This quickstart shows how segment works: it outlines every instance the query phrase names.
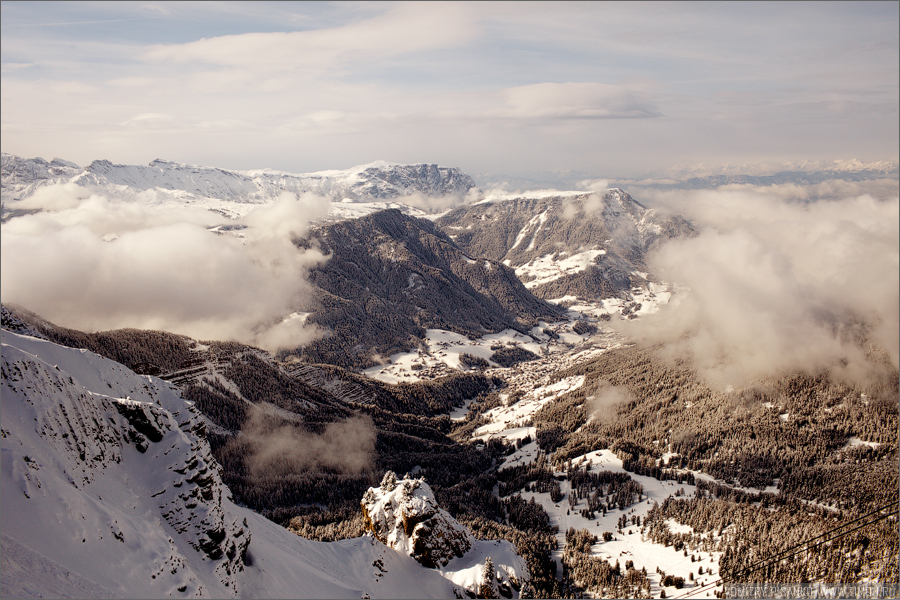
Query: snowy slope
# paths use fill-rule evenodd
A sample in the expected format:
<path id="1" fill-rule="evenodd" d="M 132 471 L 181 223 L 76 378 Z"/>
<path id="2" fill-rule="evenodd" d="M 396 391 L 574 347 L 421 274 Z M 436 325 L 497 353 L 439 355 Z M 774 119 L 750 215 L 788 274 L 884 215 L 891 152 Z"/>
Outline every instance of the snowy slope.
<path id="1" fill-rule="evenodd" d="M 343 597 L 452 597 L 460 591 L 449 579 L 369 537 L 327 544 L 305 540 L 252 512 L 234 505 L 203 435 L 204 421 L 168 382 L 135 374 L 121 365 L 91 353 L 4 331 L 2 342 L 2 561 L 2 596 L 109 597 Z"/>
<path id="2" fill-rule="evenodd" d="M 55 158 L 49 162 L 41 158 L 27 159 L 5 153 L 0 154 L 0 185 L 2 185 L 2 201 L 21 199 L 32 195 L 37 188 L 46 185 L 65 182 L 79 174 L 83 169 L 74 163 Z"/>

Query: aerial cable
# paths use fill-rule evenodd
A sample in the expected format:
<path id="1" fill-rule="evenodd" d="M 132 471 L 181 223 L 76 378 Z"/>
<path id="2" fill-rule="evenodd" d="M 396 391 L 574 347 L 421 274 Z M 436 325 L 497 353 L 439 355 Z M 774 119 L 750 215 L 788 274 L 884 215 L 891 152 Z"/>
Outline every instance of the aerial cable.
<path id="1" fill-rule="evenodd" d="M 852 520 L 822 534 L 749 566 L 741 570 L 737 575 L 745 575 L 771 565 L 785 558 L 799 554 L 812 548 L 837 539 L 856 531 L 862 529 L 898 513 L 898 508 L 879 516 L 874 520 L 864 523 L 831 538 L 809 545 L 813 541 L 829 535 L 859 521 L 867 518 L 895 505 L 897 500 L 887 505 L 867 514 Z M 725 577 L 675 598 L 687 598 L 700 592 L 707 588 L 714 588 L 720 584 L 732 582 L 733 578 L 725 581 Z M 781 556 L 790 553 L 785 556 Z"/>

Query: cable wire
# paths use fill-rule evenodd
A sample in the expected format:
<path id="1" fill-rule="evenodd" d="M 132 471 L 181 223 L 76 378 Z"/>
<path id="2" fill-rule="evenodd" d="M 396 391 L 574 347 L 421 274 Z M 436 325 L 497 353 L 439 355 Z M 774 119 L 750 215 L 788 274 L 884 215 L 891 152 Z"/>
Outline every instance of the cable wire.
<path id="1" fill-rule="evenodd" d="M 828 539 L 823 540 L 811 545 L 809 543 L 843 529 L 848 526 L 877 514 L 886 509 L 898 504 L 898 501 L 894 501 L 889 504 L 841 525 L 826 532 L 787 549 L 777 554 L 757 562 L 743 569 L 732 577 L 743 576 L 780 561 L 828 542 L 838 539 L 855 531 L 862 529 L 900 512 L 897 508 L 871 521 L 862 524 Z M 716 581 L 674 598 L 687 598 L 703 591 L 707 588 L 714 588 L 721 584 L 732 582 L 733 578 L 726 581 L 724 577 Z"/>

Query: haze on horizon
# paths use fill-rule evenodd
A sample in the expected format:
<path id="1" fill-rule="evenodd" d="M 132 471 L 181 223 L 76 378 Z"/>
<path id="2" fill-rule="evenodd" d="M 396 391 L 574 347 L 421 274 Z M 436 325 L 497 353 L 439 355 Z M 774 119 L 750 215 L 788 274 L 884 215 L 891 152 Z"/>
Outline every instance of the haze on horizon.
<path id="1" fill-rule="evenodd" d="M 84 165 L 101 158 L 124 164 L 146 164 L 155 158 L 234 169 L 272 168 L 296 173 L 345 168 L 379 159 L 403 163 L 427 162 L 459 167 L 470 174 L 573 170 L 600 177 L 663 176 L 676 168 L 834 160 L 898 161 L 898 4 L 893 2 L 755 3 L 481 3 L 66 3 L 2 2 L 2 151 L 27 157 L 59 157 Z"/>

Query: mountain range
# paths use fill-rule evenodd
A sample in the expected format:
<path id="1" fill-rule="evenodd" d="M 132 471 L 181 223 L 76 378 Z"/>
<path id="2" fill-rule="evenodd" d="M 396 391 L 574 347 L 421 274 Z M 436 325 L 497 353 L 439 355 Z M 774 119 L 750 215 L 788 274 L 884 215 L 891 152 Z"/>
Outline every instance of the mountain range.
<path id="1" fill-rule="evenodd" d="M 898 578 L 896 517 L 886 512 L 897 499 L 897 397 L 900 375 L 874 344 L 860 341 L 874 376 L 854 383 L 825 372 L 794 372 L 721 390 L 709 387 L 685 357 L 627 340 L 610 322 L 644 317 L 679 292 L 652 273 L 648 256 L 668 240 L 698 235 L 688 219 L 646 207 L 622 189 L 484 194 L 457 168 L 380 163 L 312 174 L 225 170 L 155 161 L 144 168 L 96 161 L 84 169 L 63 160 L 24 159 L 3 154 L 3 223 L 41 209 L 17 204 L 56 184 L 154 208 L 186 203 L 216 212 L 227 223 L 200 236 L 230 235 L 243 244 L 243 225 L 228 222 L 287 193 L 325 195 L 333 211 L 290 240 L 300 251 L 317 250 L 324 258 L 298 274 L 311 284 L 291 315 L 324 334 L 277 353 L 234 341 L 193 339 L 178 333 L 129 329 L 86 333 L 49 321 L 23 307 L 2 306 L 2 596 L 7 597 L 582 597 L 667 597 L 683 593 L 724 595 L 723 578 L 745 577 L 763 556 L 781 555 L 801 543 L 847 527 L 840 539 L 797 560 L 767 564 L 764 578 L 784 582 L 839 576 L 845 582 L 894 582 Z M 430 215 L 405 203 L 437 197 L 446 211 Z M 867 514 L 879 518 L 859 529 Z"/>
<path id="2" fill-rule="evenodd" d="M 138 198 L 142 192 L 155 191 L 164 197 L 176 198 L 185 201 L 191 199 L 214 199 L 240 203 L 266 203 L 276 198 L 283 192 L 298 194 L 311 193 L 337 200 L 386 200 L 417 194 L 429 196 L 464 196 L 476 183 L 458 169 L 429 164 L 399 165 L 380 161 L 343 170 L 333 170 L 304 174 L 293 174 L 266 169 L 260 170 L 237 171 L 177 163 L 158 159 L 145 166 L 114 164 L 107 160 L 96 160 L 84 168 L 58 158 L 48 162 L 40 158 L 27 159 L 4 153 L 1 158 L 3 202 L 28 198 L 43 186 L 64 183 L 72 183 L 91 190 L 106 190 L 124 198 Z"/>
<path id="3" fill-rule="evenodd" d="M 239 215 L 250 206 L 271 202 L 285 192 L 325 194 L 333 200 L 330 218 L 313 224 L 311 232 L 298 244 L 319 250 L 329 258 L 308 273 L 314 292 L 299 308 L 307 322 L 329 333 L 295 352 L 305 360 L 361 369 L 376 365 L 391 355 L 422 347 L 428 329 L 446 330 L 473 338 L 510 329 L 524 334 L 540 324 L 564 320 L 566 311 L 547 300 L 631 300 L 633 290 L 646 290 L 653 277 L 645 263 L 644 254 L 662 240 L 694 233 L 687 220 L 646 208 L 620 189 L 581 194 L 568 192 L 485 197 L 476 203 L 466 203 L 441 215 L 430 215 L 397 201 L 409 197 L 454 197 L 459 205 L 474 188 L 474 181 L 457 169 L 432 165 L 393 165 L 382 162 L 347 170 L 295 175 L 268 171 L 233 171 L 156 161 L 147 166 L 124 166 L 100 160 L 83 169 L 63 160 L 26 159 L 3 154 L 4 219 L 24 213 L 17 204 L 49 185 L 63 183 L 121 200 L 157 206 L 165 197 L 165 205 L 205 206 L 220 215 Z"/>

